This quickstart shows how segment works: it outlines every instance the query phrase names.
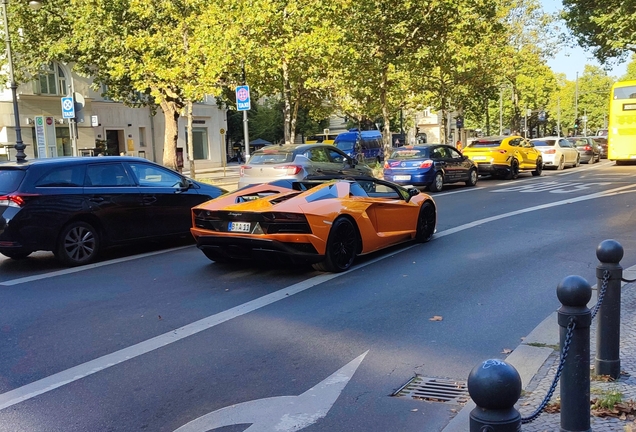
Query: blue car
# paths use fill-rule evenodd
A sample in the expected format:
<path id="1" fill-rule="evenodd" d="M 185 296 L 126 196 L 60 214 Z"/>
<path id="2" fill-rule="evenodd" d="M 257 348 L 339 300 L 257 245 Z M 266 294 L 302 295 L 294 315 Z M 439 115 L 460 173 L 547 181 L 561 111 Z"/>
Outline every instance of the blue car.
<path id="1" fill-rule="evenodd" d="M 426 145 L 407 146 L 393 148 L 390 158 L 385 162 L 383 171 L 384 179 L 398 184 L 427 187 L 431 191 L 436 192 L 442 190 L 444 184 L 460 182 L 464 182 L 468 186 L 475 186 L 478 179 L 478 174 L 476 166 L 469 158 L 462 155 L 458 150 L 451 146 L 440 144 L 424 144 Z"/>

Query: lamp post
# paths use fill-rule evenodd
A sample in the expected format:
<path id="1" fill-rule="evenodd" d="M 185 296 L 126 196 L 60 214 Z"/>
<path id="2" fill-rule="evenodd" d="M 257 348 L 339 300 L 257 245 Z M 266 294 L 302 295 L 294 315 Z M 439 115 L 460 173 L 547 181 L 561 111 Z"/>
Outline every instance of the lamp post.
<path id="1" fill-rule="evenodd" d="M 14 111 L 16 142 L 14 146 L 16 152 L 16 158 L 17 162 L 24 162 L 26 158 L 26 155 L 24 151 L 26 147 L 23 142 L 20 123 L 18 102 L 17 97 L 17 84 L 14 75 L 13 64 L 9 31 L 7 7 L 8 5 L 8 0 L 2 0 L 3 18 L 7 57 L 9 72 L 9 82 L 12 94 L 13 110 Z M 33 9 L 39 9 L 41 3 L 37 1 L 30 1 L 29 6 Z"/>

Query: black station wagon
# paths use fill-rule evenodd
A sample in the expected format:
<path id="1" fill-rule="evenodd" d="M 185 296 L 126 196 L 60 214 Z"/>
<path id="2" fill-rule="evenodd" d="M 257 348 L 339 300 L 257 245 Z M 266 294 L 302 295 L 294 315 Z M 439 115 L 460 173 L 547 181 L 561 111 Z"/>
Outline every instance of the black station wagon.
<path id="1" fill-rule="evenodd" d="M 113 156 L 109 157 L 80 157 L 31 160 L 23 163 L 9 162 L 0 164 L 0 253 L 10 258 L 21 259 L 38 250 L 52 251 L 61 262 L 70 266 L 82 265 L 94 261 L 105 247 L 154 238 L 188 235 L 191 224 L 191 208 L 226 192 L 224 189 L 190 180 L 176 172 L 142 158 Z"/>

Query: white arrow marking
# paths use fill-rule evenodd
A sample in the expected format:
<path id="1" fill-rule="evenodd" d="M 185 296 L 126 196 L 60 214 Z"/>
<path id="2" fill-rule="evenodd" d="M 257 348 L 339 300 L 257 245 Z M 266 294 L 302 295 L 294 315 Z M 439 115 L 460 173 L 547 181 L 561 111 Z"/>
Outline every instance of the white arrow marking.
<path id="1" fill-rule="evenodd" d="M 283 396 L 267 398 L 245 402 L 220 409 L 207 414 L 192 421 L 179 428 L 174 432 L 205 432 L 221 427 L 242 424 L 252 424 L 244 432 L 291 432 L 300 430 L 315 423 L 321 418 L 325 417 L 369 351 L 367 351 L 312 388 L 297 396 Z"/>

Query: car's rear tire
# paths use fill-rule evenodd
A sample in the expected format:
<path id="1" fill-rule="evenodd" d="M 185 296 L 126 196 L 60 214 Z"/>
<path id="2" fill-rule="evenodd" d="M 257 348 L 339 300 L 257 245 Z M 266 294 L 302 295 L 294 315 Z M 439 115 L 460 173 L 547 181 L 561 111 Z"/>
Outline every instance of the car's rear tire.
<path id="1" fill-rule="evenodd" d="M 510 168 L 508 174 L 506 175 L 506 179 L 509 180 L 513 179 L 517 179 L 519 174 L 519 162 L 515 159 L 514 158 L 511 162 Z"/>
<path id="2" fill-rule="evenodd" d="M 87 264 L 93 262 L 97 257 L 100 251 L 100 240 L 98 230 L 92 225 L 82 221 L 74 221 L 65 226 L 61 231 L 59 236 L 55 253 L 57 259 L 66 265 L 71 266 L 78 266 Z"/>
<path id="3" fill-rule="evenodd" d="M 319 263 L 313 264 L 313 268 L 319 271 L 338 273 L 348 270 L 354 262 L 358 249 L 358 233 L 352 221 L 345 217 L 340 217 L 333 222 L 329 235 L 326 247 L 325 260 Z"/>
<path id="4" fill-rule="evenodd" d="M 579 167 L 580 165 L 580 155 L 578 155 L 574 167 Z"/>
<path id="5" fill-rule="evenodd" d="M 532 175 L 535 176 L 539 176 L 542 174 L 543 168 L 543 163 L 542 159 L 538 159 L 536 163 L 536 167 L 535 170 L 532 171 Z"/>
<path id="6" fill-rule="evenodd" d="M 477 184 L 478 178 L 478 174 L 476 169 L 471 169 L 469 172 L 469 176 L 467 181 L 464 183 L 468 186 L 474 186 Z"/>
<path id="7" fill-rule="evenodd" d="M 438 192 L 442 190 L 443 188 L 443 174 L 439 171 L 437 172 L 436 172 L 433 180 L 430 184 L 429 186 L 429 190 L 433 192 Z"/>
<path id="8" fill-rule="evenodd" d="M 26 258 L 32 253 L 30 252 L 10 252 L 6 251 L 8 252 L 2 252 L 2 255 L 15 260 L 21 260 Z"/>
<path id="9" fill-rule="evenodd" d="M 565 166 L 564 156 L 561 156 L 559 163 L 556 169 L 559 170 L 563 170 Z"/>
<path id="10" fill-rule="evenodd" d="M 421 206 L 417 223 L 416 234 L 415 238 L 417 242 L 422 243 L 429 242 L 435 232 L 436 220 L 436 211 L 434 205 L 428 201 L 426 201 Z"/>

